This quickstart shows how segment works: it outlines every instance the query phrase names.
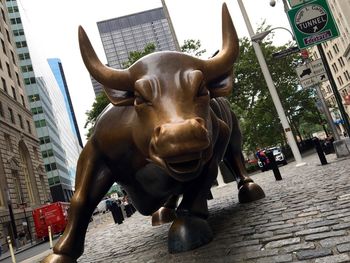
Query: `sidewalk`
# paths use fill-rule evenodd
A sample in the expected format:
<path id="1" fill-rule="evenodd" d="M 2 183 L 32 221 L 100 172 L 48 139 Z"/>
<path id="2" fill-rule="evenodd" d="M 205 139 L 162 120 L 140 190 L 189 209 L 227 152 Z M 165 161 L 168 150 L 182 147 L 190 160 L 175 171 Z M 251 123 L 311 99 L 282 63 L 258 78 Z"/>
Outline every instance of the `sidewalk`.
<path id="1" fill-rule="evenodd" d="M 291 162 L 287 166 L 279 167 L 283 181 L 275 181 L 272 171 L 256 174 L 251 177 L 265 190 L 266 198 L 249 204 L 239 204 L 237 194 L 236 183 L 230 183 L 223 187 L 212 189 L 214 199 L 209 201 L 210 216 L 209 221 L 214 233 L 214 240 L 207 245 L 189 252 L 176 254 L 169 254 L 167 250 L 167 235 L 170 224 L 156 227 L 151 227 L 151 218 L 142 216 L 136 213 L 121 225 L 112 223 L 87 233 L 85 244 L 85 251 L 78 263 L 93 262 L 165 262 L 169 263 L 190 262 L 238 262 L 257 263 L 288 262 L 327 263 L 350 262 L 350 158 L 336 159 L 335 154 L 326 155 L 329 165 L 321 166 L 317 155 L 313 154 L 304 158 L 307 165 L 300 167 L 295 167 L 295 162 Z M 33 259 L 27 262 L 40 262 L 40 259 Z"/>

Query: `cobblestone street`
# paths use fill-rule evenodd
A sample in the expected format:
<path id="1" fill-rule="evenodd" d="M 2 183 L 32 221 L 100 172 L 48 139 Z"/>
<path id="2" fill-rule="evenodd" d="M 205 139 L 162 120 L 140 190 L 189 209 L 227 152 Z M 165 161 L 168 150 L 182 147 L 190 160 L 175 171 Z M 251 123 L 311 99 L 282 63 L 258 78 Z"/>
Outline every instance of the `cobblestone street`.
<path id="1" fill-rule="evenodd" d="M 236 184 L 232 183 L 220 188 L 213 188 L 214 199 L 209 201 L 210 216 L 209 221 L 213 229 L 215 237 L 210 244 L 190 252 L 170 255 L 167 250 L 167 234 L 170 224 L 157 227 L 151 227 L 151 217 L 145 217 L 137 213 L 120 225 L 110 222 L 99 228 L 91 228 L 87 234 L 84 254 L 77 262 L 231 262 L 313 262 L 322 263 L 350 262 L 350 159 L 337 159 L 334 154 L 327 155 L 328 165 L 321 166 L 317 154 L 304 158 L 308 165 L 300 167 L 295 167 L 295 161 L 280 169 L 283 181 L 275 181 L 272 171 L 256 174 L 251 177 L 265 190 L 266 198 L 250 204 L 239 204 L 237 195 Z"/>

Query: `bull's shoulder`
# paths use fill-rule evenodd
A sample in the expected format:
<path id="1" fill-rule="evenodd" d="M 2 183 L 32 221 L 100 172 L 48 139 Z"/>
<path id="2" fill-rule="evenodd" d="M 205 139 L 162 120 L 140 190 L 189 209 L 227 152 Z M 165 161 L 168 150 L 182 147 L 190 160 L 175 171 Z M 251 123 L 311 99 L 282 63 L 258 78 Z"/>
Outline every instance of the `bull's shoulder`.
<path id="1" fill-rule="evenodd" d="M 230 105 L 227 99 L 223 97 L 218 97 L 210 100 L 210 106 L 212 110 L 219 119 L 230 125 L 232 119 L 231 114 L 232 114 L 231 110 Z"/>

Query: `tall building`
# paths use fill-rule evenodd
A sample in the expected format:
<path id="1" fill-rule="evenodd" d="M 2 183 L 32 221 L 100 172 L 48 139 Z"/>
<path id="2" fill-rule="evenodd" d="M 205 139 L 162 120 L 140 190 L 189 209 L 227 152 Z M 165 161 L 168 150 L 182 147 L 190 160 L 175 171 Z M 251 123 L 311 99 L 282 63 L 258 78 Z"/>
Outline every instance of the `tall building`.
<path id="1" fill-rule="evenodd" d="M 41 52 L 36 50 L 35 37 L 31 35 L 31 31 L 25 31 L 24 26 L 30 25 L 21 22 L 26 16 L 21 17 L 20 12 L 25 10 L 20 10 L 16 0 L 11 0 L 6 2 L 9 12 L 11 22 L 11 26 L 16 44 L 19 61 L 19 65 L 23 75 L 25 87 L 29 102 L 30 109 L 33 115 L 35 126 L 40 142 L 40 152 L 44 161 L 44 165 L 52 196 L 53 201 L 69 201 L 73 195 L 74 189 L 76 165 L 81 149 L 77 137 L 71 129 L 69 114 L 66 107 L 65 98 L 52 72 L 46 59 L 41 57 Z"/>
<path id="2" fill-rule="evenodd" d="M 350 105 L 344 100 L 345 96 L 350 94 L 350 0 L 333 0 L 328 2 L 339 30 L 339 37 L 322 44 L 329 65 L 339 93 L 342 98 L 342 102 L 344 105 L 344 109 L 350 117 Z M 344 134 L 345 130 L 341 116 L 333 93 L 329 81 L 322 83 L 321 88 L 324 97 L 328 105 L 335 124 L 340 135 Z M 313 56 L 315 59 L 320 57 L 316 48 L 312 48 Z"/>
<path id="3" fill-rule="evenodd" d="M 66 109 L 67 110 L 70 122 L 70 127 L 77 138 L 77 139 L 81 148 L 83 145 L 76 118 L 69 91 L 64 72 L 62 65 L 61 60 L 57 58 L 49 58 L 48 61 L 50 67 L 53 73 L 58 84 L 62 94 L 64 98 Z"/>
<path id="4" fill-rule="evenodd" d="M 129 53 L 133 51 L 141 51 L 149 44 L 153 43 L 156 47 L 156 51 L 164 51 L 166 50 L 179 51 L 180 49 L 172 24 L 171 20 L 168 14 L 165 4 L 163 2 L 163 7 L 158 8 L 107 20 L 98 22 L 97 24 L 100 35 L 106 56 L 108 64 L 111 67 L 119 69 L 123 68 L 123 64 L 128 61 Z M 102 91 L 101 86 L 93 82 L 95 95 Z"/>
<path id="5" fill-rule="evenodd" d="M 19 43 L 14 40 L 13 34 L 20 35 L 24 32 L 18 28 L 13 31 L 12 25 L 22 23 L 20 18 L 15 19 L 12 15 L 17 8 L 7 9 L 2 0 L 0 3 L 1 14 L 0 25 L 1 30 L 0 35 L 1 46 L 0 53 L 0 164 L 0 245 L 6 250 L 6 237 L 9 235 L 14 245 L 19 232 L 25 231 L 27 239 L 34 238 L 34 224 L 31 216 L 31 212 L 34 208 L 51 200 L 47 178 L 43 164 L 43 159 L 40 153 L 40 146 L 31 112 L 21 71 L 21 64 L 18 59 L 16 51 L 16 45 L 27 46 L 24 40 Z"/>

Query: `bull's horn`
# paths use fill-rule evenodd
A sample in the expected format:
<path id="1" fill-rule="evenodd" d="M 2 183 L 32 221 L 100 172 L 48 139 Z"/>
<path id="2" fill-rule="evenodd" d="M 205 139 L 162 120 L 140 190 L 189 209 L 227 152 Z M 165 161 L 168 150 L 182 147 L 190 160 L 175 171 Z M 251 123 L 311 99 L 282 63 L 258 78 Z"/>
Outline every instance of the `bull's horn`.
<path id="1" fill-rule="evenodd" d="M 205 61 L 205 68 L 204 70 L 209 80 L 214 79 L 219 75 L 223 73 L 227 73 L 231 69 L 234 62 L 239 54 L 239 43 L 236 31 L 233 24 L 232 20 L 225 2 L 223 3 L 222 10 L 222 27 L 223 47 L 221 51 L 217 55 L 210 59 Z"/>
<path id="2" fill-rule="evenodd" d="M 111 68 L 102 64 L 98 58 L 84 29 L 79 25 L 79 44 L 82 57 L 85 65 L 91 75 L 99 82 L 105 86 L 114 89 L 127 91 L 132 89 L 132 85 L 130 75 L 128 70 L 119 70 Z"/>

